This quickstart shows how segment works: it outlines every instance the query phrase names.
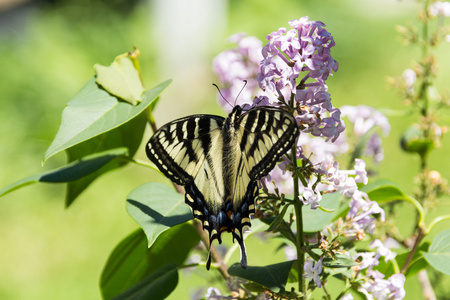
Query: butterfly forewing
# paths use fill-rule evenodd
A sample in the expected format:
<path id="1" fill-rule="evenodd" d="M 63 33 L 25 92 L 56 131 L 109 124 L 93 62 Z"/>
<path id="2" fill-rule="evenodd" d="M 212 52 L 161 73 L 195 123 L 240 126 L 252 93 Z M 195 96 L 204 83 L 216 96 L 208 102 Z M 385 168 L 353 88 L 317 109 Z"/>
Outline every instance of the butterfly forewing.
<path id="1" fill-rule="evenodd" d="M 211 135 L 220 134 L 224 118 L 212 115 L 195 115 L 176 120 L 166 124 L 156 131 L 148 143 L 146 149 L 147 157 L 158 167 L 162 173 L 174 182 L 180 185 L 185 185 L 192 182 L 203 164 L 211 144 Z"/>
<path id="2" fill-rule="evenodd" d="M 253 180 L 258 180 L 268 175 L 278 161 L 293 145 L 299 133 L 295 118 L 289 113 L 281 109 L 272 107 L 262 107 L 253 109 L 242 115 L 239 121 L 240 128 L 239 132 L 240 136 L 240 149 L 244 156 L 245 168 L 249 173 L 249 177 Z"/>
<path id="3" fill-rule="evenodd" d="M 186 194 L 186 203 L 192 208 L 194 217 L 202 221 L 203 227 L 209 234 L 210 243 L 216 238 L 221 244 L 221 233 L 225 231 L 232 232 L 233 238 L 237 240 L 241 248 L 241 266 L 246 267 L 246 256 L 242 233 L 244 226 L 251 226 L 250 217 L 255 211 L 254 200 L 258 193 L 257 181 L 269 173 L 281 157 L 292 147 L 299 132 L 294 117 L 289 113 L 279 108 L 269 107 L 257 107 L 241 115 L 241 108 L 236 106 L 226 120 L 222 117 L 210 115 L 196 115 L 176 120 L 165 125 L 155 132 L 146 147 L 148 157 L 165 175 L 177 184 L 185 186 Z M 206 266 L 209 270 L 210 255 Z"/>

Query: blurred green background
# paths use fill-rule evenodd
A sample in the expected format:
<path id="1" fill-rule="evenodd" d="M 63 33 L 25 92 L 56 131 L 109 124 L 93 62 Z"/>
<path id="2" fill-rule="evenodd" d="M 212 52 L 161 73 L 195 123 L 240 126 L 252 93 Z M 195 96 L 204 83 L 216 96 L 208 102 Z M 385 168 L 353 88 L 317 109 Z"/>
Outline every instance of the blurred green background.
<path id="1" fill-rule="evenodd" d="M 195 113 L 209 113 L 224 114 L 215 102 L 216 91 L 210 84 L 217 81 L 211 70 L 213 57 L 228 46 L 225 38 L 237 32 L 246 32 L 263 40 L 268 33 L 287 26 L 287 21 L 307 15 L 312 19 L 324 21 L 337 42 L 332 54 L 340 66 L 339 71 L 327 82 L 335 106 L 363 104 L 402 111 L 401 99 L 386 82 L 387 76 L 399 76 L 420 54 L 419 49 L 404 46 L 395 30 L 396 25 L 416 24 L 418 5 L 415 1 L 375 0 L 308 1 L 290 0 L 267 1 L 255 0 L 210 1 L 206 0 L 130 1 L 113 0 L 45 1 L 0 1 L 0 137 L 0 188 L 26 177 L 63 165 L 66 159 L 64 154 L 57 155 L 41 166 L 42 157 L 58 129 L 61 113 L 66 103 L 92 75 L 94 63 L 108 64 L 118 55 L 138 46 L 141 52 L 141 66 L 146 86 L 151 87 L 168 78 L 173 78 L 175 82 L 165 92 L 156 113 L 156 121 L 160 125 L 174 118 Z M 115 245 L 138 226 L 125 212 L 125 197 L 135 187 L 152 180 L 164 180 L 142 167 L 128 166 L 123 169 L 106 174 L 85 191 L 69 209 L 64 208 L 64 185 L 37 184 L 11 193 L 0 199 L 0 299 L 97 299 L 101 297 L 98 284 L 103 266 Z M 396 180 L 406 191 L 411 192 L 413 179 L 419 168 L 419 158 L 400 152 L 399 136 L 418 116 L 404 117 L 389 116 L 392 128 L 390 136 L 384 139 L 385 158 L 379 169 L 379 176 Z M 207 271 L 181 275 L 179 288 L 171 295 L 171 299 L 188 299 L 198 291 L 197 298 L 205 294 L 194 285 L 207 286 L 216 273 Z M 252 238 L 248 245 L 249 264 L 263 264 L 262 259 L 270 256 L 271 262 L 280 261 L 285 255 L 274 252 L 277 244 Z M 449 141 L 446 137 L 442 147 L 432 153 L 430 168 L 439 170 L 444 178 L 450 178 Z M 446 43 L 435 51 L 440 63 L 438 87 L 448 87 L 450 82 L 450 44 Z M 407 235 L 415 218 L 412 209 L 405 204 L 399 216 L 398 224 Z M 407 299 L 423 299 L 417 279 L 407 279 Z M 441 282 L 450 278 L 429 273 L 441 300 L 450 289 Z M 446 197 L 428 218 L 450 212 L 449 201 Z M 450 224 L 441 223 L 427 239 Z M 141 150 L 138 158 L 147 159 Z M 443 120 L 448 124 L 449 118 L 443 115 Z"/>

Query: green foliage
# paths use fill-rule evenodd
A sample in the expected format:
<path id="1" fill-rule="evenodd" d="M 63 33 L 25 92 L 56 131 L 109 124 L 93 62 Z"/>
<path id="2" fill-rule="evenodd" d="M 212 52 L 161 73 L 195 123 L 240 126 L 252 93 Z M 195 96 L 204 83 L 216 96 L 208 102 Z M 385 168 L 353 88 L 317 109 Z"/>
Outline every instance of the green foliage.
<path id="1" fill-rule="evenodd" d="M 289 261 L 280 263 L 269 265 L 261 267 L 254 267 L 250 266 L 246 269 L 241 268 L 240 264 L 235 264 L 230 267 L 228 271 L 230 275 L 237 276 L 250 280 L 263 286 L 268 288 L 277 293 L 284 293 L 287 280 L 294 261 Z"/>
<path id="2" fill-rule="evenodd" d="M 179 266 L 184 262 L 192 248 L 199 242 L 199 238 L 198 234 L 191 224 L 186 223 L 181 225 L 173 227 L 161 234 L 150 248 L 147 247 L 147 240 L 143 231 L 139 229 L 132 233 L 118 244 L 109 258 L 101 277 L 100 285 L 102 293 L 104 299 L 111 299 L 118 295 L 122 297 L 131 293 L 141 295 L 154 291 L 148 291 L 144 283 L 150 283 L 153 287 L 169 291 L 166 286 L 166 282 L 156 280 L 158 275 L 150 276 L 153 274 L 160 274 L 167 271 L 169 274 L 172 270 L 172 266 Z M 124 292 L 131 288 L 131 290 L 125 293 Z M 175 275 L 171 274 L 170 278 Z M 179 247 L 180 243 L 183 247 Z"/>
<path id="3" fill-rule="evenodd" d="M 332 221 L 339 212 L 340 202 L 339 203 L 340 194 L 336 193 L 324 195 L 320 203 L 320 205 L 330 211 L 330 212 L 318 209 L 316 210 L 312 210 L 308 208 L 303 209 L 303 214 L 304 232 L 316 232 L 321 230 Z"/>
<path id="4" fill-rule="evenodd" d="M 170 80 L 166 81 L 155 87 L 145 92 L 142 96 L 143 100 L 139 105 L 133 106 L 128 103 L 121 100 L 99 87 L 96 83 L 93 77 L 68 103 L 63 112 L 61 124 L 55 138 L 45 154 L 43 161 L 62 151 L 94 137 L 118 127 L 138 116 L 147 108 L 170 83 Z"/>
<path id="5" fill-rule="evenodd" d="M 185 205 L 183 196 L 175 192 L 171 189 L 164 185 L 157 183 L 150 182 L 139 187 L 132 191 L 127 198 L 127 210 L 130 215 L 142 228 L 146 234 L 149 247 L 153 244 L 160 234 L 174 226 L 188 221 L 193 218 L 189 207 Z"/>
<path id="6" fill-rule="evenodd" d="M 421 252 L 429 264 L 439 271 L 445 274 L 450 275 L 450 259 L 449 261 L 450 253 L 450 229 L 446 229 L 437 234 L 434 238 L 428 250 L 428 251 Z"/>
<path id="7" fill-rule="evenodd" d="M 152 299 L 158 300 L 160 299 L 164 299 L 174 290 L 178 283 L 178 275 L 177 268 L 175 264 L 171 264 L 165 266 L 156 272 L 148 276 L 122 294 L 112 299 L 120 300 L 121 299 L 129 300 Z"/>
<path id="8" fill-rule="evenodd" d="M 128 155 L 128 148 L 118 148 L 116 149 L 112 149 L 86 156 L 81 159 L 73 161 L 67 165 L 52 171 L 43 174 L 35 175 L 25 178 L 0 190 L 0 197 L 15 190 L 31 184 L 39 182 L 58 183 L 64 183 L 78 180 L 96 172 L 103 167 L 114 160 L 118 160 Z"/>

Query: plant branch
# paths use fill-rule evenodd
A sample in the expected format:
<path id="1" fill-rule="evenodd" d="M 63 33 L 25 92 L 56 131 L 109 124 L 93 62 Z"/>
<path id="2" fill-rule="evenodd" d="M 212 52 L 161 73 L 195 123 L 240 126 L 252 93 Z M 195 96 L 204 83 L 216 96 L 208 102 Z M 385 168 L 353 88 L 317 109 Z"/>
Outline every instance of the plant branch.
<path id="1" fill-rule="evenodd" d="M 305 282 L 303 274 L 304 259 L 304 255 L 303 251 L 304 243 L 303 224 L 302 211 L 303 202 L 299 200 L 298 172 L 294 172 L 293 178 L 294 188 L 294 203 L 296 219 L 297 231 L 297 238 L 296 245 L 298 265 L 298 272 L 299 292 L 301 292 L 303 296 L 302 298 L 305 299 L 306 290 L 305 287 Z M 294 165 L 294 168 L 296 171 L 297 167 L 296 149 L 295 145 L 292 148 L 292 161 Z"/>

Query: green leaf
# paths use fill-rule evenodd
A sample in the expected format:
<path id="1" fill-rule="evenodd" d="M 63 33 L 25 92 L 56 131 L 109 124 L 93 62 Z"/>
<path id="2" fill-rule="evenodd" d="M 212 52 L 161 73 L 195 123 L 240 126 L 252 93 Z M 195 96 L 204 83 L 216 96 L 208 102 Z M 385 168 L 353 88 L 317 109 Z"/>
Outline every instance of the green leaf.
<path id="1" fill-rule="evenodd" d="M 408 200 L 410 197 L 395 183 L 389 180 L 384 179 L 380 179 L 368 184 L 368 185 L 364 186 L 361 190 L 367 193 L 370 199 L 371 200 L 380 203 L 388 202 L 396 200 Z"/>
<path id="2" fill-rule="evenodd" d="M 67 149 L 68 157 L 69 162 L 76 160 L 86 155 L 97 152 L 106 150 L 111 148 L 122 147 L 127 147 L 129 151 L 127 156 L 133 157 L 140 146 L 147 122 L 145 113 L 141 113 L 141 114 L 119 127 L 83 142 Z M 123 160 L 115 160 L 110 162 L 94 172 L 77 180 L 68 183 L 66 197 L 66 206 L 68 206 L 96 179 L 105 173 L 126 165 L 129 161 L 125 159 Z"/>
<path id="3" fill-rule="evenodd" d="M 141 82 L 139 70 L 135 69 L 138 63 L 137 58 L 140 52 L 136 49 L 134 53 L 127 53 L 117 56 L 114 61 L 110 66 L 104 66 L 97 64 L 93 66 L 96 73 L 96 82 L 110 93 L 134 105 L 135 105 L 142 100 L 141 95 L 143 93 L 144 89 Z"/>
<path id="4" fill-rule="evenodd" d="M 69 102 L 63 111 L 61 124 L 55 138 L 45 154 L 43 161 L 58 153 L 75 145 L 118 127 L 139 115 L 151 104 L 166 87 L 170 84 L 171 80 L 165 81 L 152 89 L 145 92 L 142 96 L 142 102 L 135 106 L 133 106 L 116 98 L 97 85 L 93 77 Z"/>
<path id="5" fill-rule="evenodd" d="M 184 263 L 192 248 L 198 244 L 200 238 L 197 232 L 191 224 L 186 223 L 171 228 L 160 235 L 150 249 L 147 248 L 147 240 L 144 232 L 140 228 L 124 239 L 114 250 L 109 258 L 102 274 L 100 285 L 104 299 L 109 299 L 125 291 L 142 280 L 149 275 L 169 264 L 174 264 L 178 266 Z"/>
<path id="6" fill-rule="evenodd" d="M 289 206 L 288 204 L 285 204 L 282 210 L 278 216 L 272 221 L 268 229 L 267 230 L 268 232 L 273 231 L 279 227 L 284 219 L 286 213 Z"/>
<path id="7" fill-rule="evenodd" d="M 108 259 L 101 276 L 100 285 L 102 294 L 104 299 L 110 299 L 119 294 L 125 291 L 148 275 L 150 275 L 145 273 L 145 268 L 139 268 L 140 265 L 146 265 L 148 264 L 146 255 L 148 250 L 146 237 L 142 229 L 138 229 L 121 241 L 115 248 Z"/>
<path id="8" fill-rule="evenodd" d="M 178 275 L 177 266 L 174 264 L 170 264 L 165 266 L 156 272 L 150 275 L 128 290 L 122 294 L 113 299 L 120 300 L 136 300 L 149 299 L 156 300 L 165 299 L 176 287 L 178 283 Z"/>
<path id="9" fill-rule="evenodd" d="M 429 264 L 437 270 L 447 275 L 450 275 L 450 229 L 446 229 L 437 234 L 434 238 L 429 248 L 428 252 L 422 252 L 422 253 Z"/>
<path id="10" fill-rule="evenodd" d="M 336 255 L 335 259 L 333 259 L 329 257 L 324 258 L 322 262 L 323 266 L 333 268 L 350 268 L 350 267 L 358 265 L 355 261 L 343 255 Z"/>
<path id="11" fill-rule="evenodd" d="M 307 206 L 303 207 L 302 211 L 303 215 L 303 224 L 305 232 L 316 232 L 321 230 L 327 225 L 331 223 L 335 215 L 338 211 L 338 208 L 340 203 L 339 199 L 340 195 L 339 193 L 333 193 L 329 194 L 325 194 L 320 202 L 320 205 L 327 209 L 333 209 L 335 212 L 326 212 L 322 210 L 318 209 L 314 210 Z"/>
<path id="12" fill-rule="evenodd" d="M 254 282 L 262 285 L 277 293 L 284 293 L 286 284 L 291 268 L 293 264 L 294 260 L 289 261 L 271 265 L 260 267 L 254 267 L 249 265 L 247 269 L 243 269 L 239 264 L 235 264 L 231 266 L 228 270 L 229 274 L 233 276 L 237 276 Z"/>
<path id="13" fill-rule="evenodd" d="M 39 182 L 56 183 L 70 182 L 79 179 L 98 170 L 107 164 L 116 159 L 120 160 L 128 155 L 128 149 L 124 148 L 117 148 L 87 156 L 75 161 L 63 167 L 41 174 L 30 176 L 0 190 L 0 197 L 8 193 L 25 186 Z"/>
<path id="14" fill-rule="evenodd" d="M 184 197 L 163 184 L 151 182 L 142 185 L 135 189 L 128 195 L 126 207 L 129 214 L 143 229 L 148 239 L 149 246 L 151 246 L 159 235 L 163 232 L 174 226 L 192 220 L 193 216 L 189 206 L 185 204 Z"/>

